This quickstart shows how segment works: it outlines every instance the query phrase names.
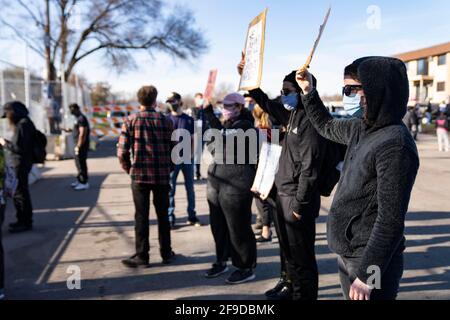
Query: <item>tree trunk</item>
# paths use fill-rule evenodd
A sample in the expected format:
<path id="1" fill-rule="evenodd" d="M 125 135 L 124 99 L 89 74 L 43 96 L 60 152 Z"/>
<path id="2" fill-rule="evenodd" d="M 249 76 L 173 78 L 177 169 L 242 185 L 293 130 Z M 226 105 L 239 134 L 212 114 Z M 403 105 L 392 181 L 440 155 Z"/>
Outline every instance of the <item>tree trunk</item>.
<path id="1" fill-rule="evenodd" d="M 44 32 L 45 50 L 46 65 L 47 71 L 47 81 L 55 81 L 56 79 L 56 67 L 55 69 L 53 62 L 52 64 L 51 49 L 51 40 L 50 32 L 51 28 L 50 11 L 50 0 L 45 0 L 46 7 L 45 8 L 46 12 L 45 10 L 46 19 Z"/>

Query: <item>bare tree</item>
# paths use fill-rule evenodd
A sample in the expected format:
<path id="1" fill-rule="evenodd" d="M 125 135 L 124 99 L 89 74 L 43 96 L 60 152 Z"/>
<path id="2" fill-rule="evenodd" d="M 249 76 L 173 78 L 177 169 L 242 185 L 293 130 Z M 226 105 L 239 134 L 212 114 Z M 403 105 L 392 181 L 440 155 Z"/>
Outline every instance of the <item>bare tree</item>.
<path id="1" fill-rule="evenodd" d="M 29 48 L 44 58 L 46 62 L 48 80 L 56 80 L 57 76 L 56 70 L 61 67 L 64 69 L 65 80 L 69 78 L 78 62 L 95 53 L 103 53 L 103 62 L 119 71 L 136 66 L 131 52 L 145 51 L 152 56 L 157 52 L 163 52 L 182 60 L 189 60 L 198 57 L 206 51 L 208 46 L 201 31 L 196 27 L 194 15 L 189 9 L 179 6 L 171 7 L 161 0 L 16 0 L 0 0 L 1 9 L 0 16 L 0 28 L 9 30 L 13 39 L 19 39 L 27 44 Z"/>

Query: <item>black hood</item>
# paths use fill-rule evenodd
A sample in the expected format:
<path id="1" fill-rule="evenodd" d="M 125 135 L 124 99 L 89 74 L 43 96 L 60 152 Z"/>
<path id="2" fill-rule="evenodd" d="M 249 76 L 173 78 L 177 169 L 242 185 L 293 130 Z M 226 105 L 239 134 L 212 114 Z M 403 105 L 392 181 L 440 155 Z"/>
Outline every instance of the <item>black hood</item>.
<path id="1" fill-rule="evenodd" d="M 409 83 L 405 63 L 398 59 L 387 57 L 365 57 L 357 60 L 353 63 L 358 65 L 358 77 L 362 84 L 367 103 L 366 117 L 366 121 L 370 128 L 381 128 L 389 125 L 401 123 L 407 111 L 407 105 L 409 98 Z"/>
<path id="2" fill-rule="evenodd" d="M 7 117 L 6 116 L 6 111 L 12 111 L 14 116 L 13 115 L 14 121 L 15 123 L 19 122 L 22 119 L 28 117 L 29 113 L 28 109 L 26 107 L 23 103 L 17 101 L 13 101 L 13 102 L 6 103 L 3 108 L 4 112 L 3 118 Z"/>
<path id="3" fill-rule="evenodd" d="M 302 91 L 296 80 L 296 78 L 297 70 L 295 70 L 293 71 L 287 75 L 285 77 L 283 81 L 284 82 L 289 82 L 293 84 L 293 85 L 299 93 L 302 92 Z M 317 79 L 312 74 L 313 80 L 313 87 L 317 88 Z"/>

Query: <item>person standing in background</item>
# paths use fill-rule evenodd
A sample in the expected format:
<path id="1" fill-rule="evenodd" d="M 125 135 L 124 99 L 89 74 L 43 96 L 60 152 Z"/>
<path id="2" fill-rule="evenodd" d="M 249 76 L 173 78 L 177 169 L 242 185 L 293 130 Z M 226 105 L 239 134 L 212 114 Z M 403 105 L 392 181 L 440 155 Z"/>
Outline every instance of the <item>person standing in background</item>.
<path id="1" fill-rule="evenodd" d="M 16 210 L 17 222 L 10 224 L 8 229 L 12 233 L 19 233 L 32 230 L 33 226 L 33 210 L 29 187 L 29 177 L 33 164 L 33 148 L 35 143 L 36 129 L 33 123 L 29 117 L 29 111 L 23 103 L 16 101 L 5 104 L 4 108 L 4 113 L 3 118 L 7 118 L 14 131 L 12 141 L 8 141 L 2 138 L 0 140 L 0 144 L 11 152 L 12 157 L 18 181 L 18 185 L 14 197 L 14 203 Z"/>
<path id="2" fill-rule="evenodd" d="M 89 189 L 89 181 L 87 161 L 90 143 L 90 127 L 89 122 L 85 115 L 81 111 L 81 107 L 77 104 L 71 104 L 69 107 L 70 112 L 76 119 L 73 130 L 73 135 L 75 146 L 75 161 L 78 172 L 77 181 L 72 184 L 72 187 L 77 191 L 83 191 Z"/>
<path id="3" fill-rule="evenodd" d="M 195 96 L 195 105 L 192 111 L 192 116 L 195 121 L 195 125 L 197 129 L 195 134 L 200 135 L 201 133 L 201 138 L 195 137 L 194 138 L 197 143 L 195 146 L 195 153 L 194 157 L 195 165 L 195 179 L 199 181 L 202 180 L 201 169 L 201 164 L 204 147 L 205 143 L 204 144 L 203 136 L 209 126 L 204 116 L 204 112 L 203 107 L 205 103 L 204 95 L 201 93 L 197 93 Z"/>
<path id="4" fill-rule="evenodd" d="M 415 107 L 408 107 L 408 111 L 403 119 L 403 121 L 406 126 L 415 140 L 417 141 L 418 132 L 419 126 L 419 120 L 416 112 Z"/>
<path id="5" fill-rule="evenodd" d="M 123 265 L 130 268 L 149 267 L 149 253 L 150 249 L 149 232 L 150 193 L 153 193 L 153 203 L 157 214 L 160 250 L 163 264 L 169 264 L 175 259 L 175 254 L 172 250 L 170 228 L 168 216 L 170 182 L 170 173 L 174 167 L 171 158 L 171 153 L 173 145 L 171 140 L 173 129 L 172 122 L 161 113 L 156 111 L 158 91 L 154 86 L 144 86 L 137 92 L 138 100 L 141 105 L 139 113 L 130 116 L 123 124 L 118 146 L 117 154 L 123 170 L 130 175 L 132 182 L 132 191 L 135 208 L 135 245 L 136 253 L 131 257 L 122 261 Z"/>
<path id="6" fill-rule="evenodd" d="M 436 120 L 436 130 L 438 142 L 439 151 L 442 152 L 449 152 L 450 148 L 449 141 L 449 136 L 448 136 L 450 125 L 449 127 L 449 122 L 448 118 L 443 111 L 442 111 Z"/>
<path id="7" fill-rule="evenodd" d="M 187 224 L 198 227 L 202 226 L 197 216 L 195 208 L 194 171 L 193 156 L 191 153 L 191 157 L 187 163 L 176 164 L 174 169 L 171 173 L 170 178 L 170 183 L 171 189 L 169 195 L 170 201 L 169 212 L 169 221 L 172 228 L 176 228 L 175 203 L 175 196 L 177 184 L 177 179 L 180 172 L 183 173 L 185 187 L 187 195 L 188 205 L 187 209 L 188 217 Z M 194 119 L 186 114 L 184 114 L 182 109 L 183 105 L 182 97 L 178 93 L 173 92 L 166 102 L 171 106 L 171 113 L 166 117 L 172 122 L 174 131 L 179 130 L 186 130 L 189 132 L 191 140 L 191 150 L 193 150 L 194 140 Z"/>

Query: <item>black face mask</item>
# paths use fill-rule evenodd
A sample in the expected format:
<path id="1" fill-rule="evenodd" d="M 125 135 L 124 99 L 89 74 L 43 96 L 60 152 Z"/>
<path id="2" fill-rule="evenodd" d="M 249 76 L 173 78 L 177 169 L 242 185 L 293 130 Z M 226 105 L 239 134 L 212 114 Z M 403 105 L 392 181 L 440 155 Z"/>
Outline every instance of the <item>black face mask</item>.
<path id="1" fill-rule="evenodd" d="M 181 109 L 181 105 L 177 103 L 176 104 L 172 104 L 171 102 L 170 106 L 171 104 L 171 108 L 173 112 L 177 112 Z"/>

